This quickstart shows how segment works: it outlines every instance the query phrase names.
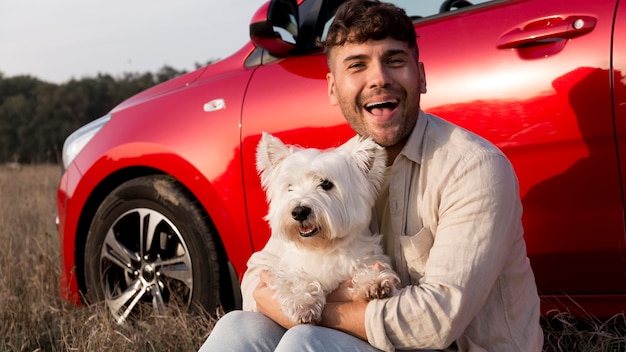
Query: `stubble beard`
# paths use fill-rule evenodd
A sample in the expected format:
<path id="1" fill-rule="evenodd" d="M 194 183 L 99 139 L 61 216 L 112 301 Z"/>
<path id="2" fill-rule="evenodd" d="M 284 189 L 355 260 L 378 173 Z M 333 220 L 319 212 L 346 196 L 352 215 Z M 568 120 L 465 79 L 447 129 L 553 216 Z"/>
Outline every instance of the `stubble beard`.
<path id="1" fill-rule="evenodd" d="M 368 118 L 364 115 L 368 113 L 363 109 L 365 98 L 360 96 L 355 99 L 354 105 L 348 104 L 342 99 L 340 105 L 342 111 L 351 128 L 359 135 L 363 137 L 370 137 L 379 145 L 386 148 L 391 148 L 404 145 L 413 128 L 416 123 L 409 123 L 409 120 L 414 119 L 416 120 L 419 113 L 419 108 L 413 110 L 405 105 L 400 105 L 397 107 L 402 109 L 402 116 L 398 119 L 394 119 L 394 121 L 375 125 L 367 124 Z M 406 95 L 406 91 L 402 93 L 401 104 L 405 104 L 407 100 Z M 384 132 L 376 135 L 372 133 L 377 131 Z"/>

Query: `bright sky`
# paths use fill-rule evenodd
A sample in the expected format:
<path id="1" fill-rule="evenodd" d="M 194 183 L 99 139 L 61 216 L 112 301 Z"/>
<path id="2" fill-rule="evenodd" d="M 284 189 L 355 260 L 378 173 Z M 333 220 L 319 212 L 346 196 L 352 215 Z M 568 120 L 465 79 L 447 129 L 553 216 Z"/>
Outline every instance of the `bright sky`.
<path id="1" fill-rule="evenodd" d="M 140 73 L 155 72 L 167 64 L 177 70 L 193 70 L 196 64 L 226 57 L 240 48 L 249 40 L 248 27 L 253 14 L 267 0 L 51 0 L 0 0 L 0 70 L 6 78 L 24 73 L 52 83 L 64 83 L 72 78 L 95 77 L 99 72 L 116 76 L 126 72 Z"/>

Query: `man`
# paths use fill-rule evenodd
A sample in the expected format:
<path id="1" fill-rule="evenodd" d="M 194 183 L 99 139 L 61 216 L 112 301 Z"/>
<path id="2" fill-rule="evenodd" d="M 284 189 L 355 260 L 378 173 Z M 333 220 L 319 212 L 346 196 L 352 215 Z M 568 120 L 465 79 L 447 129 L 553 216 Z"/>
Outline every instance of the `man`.
<path id="1" fill-rule="evenodd" d="M 413 24 L 402 9 L 374 0 L 350 0 L 339 8 L 324 44 L 330 70 L 327 79 L 331 103 L 339 106 L 351 127 L 361 136 L 370 136 L 387 150 L 388 166 L 386 181 L 376 206 L 373 230 L 384 233 L 386 253 L 395 259 L 395 268 L 402 280 L 403 288 L 390 299 L 368 301 L 351 296 L 346 283 L 329 295 L 319 326 L 293 324 L 284 317 L 267 283 L 272 279 L 251 260 L 243 281 L 244 309 L 255 307 L 258 312 L 232 312 L 219 321 L 203 348 L 207 350 L 321 351 L 340 350 L 372 351 L 383 350 L 430 350 L 455 349 L 463 351 L 541 351 L 544 337 L 539 323 L 539 300 L 533 274 L 527 257 L 521 222 L 521 205 L 517 180 L 511 165 L 502 152 L 482 138 L 420 110 L 420 95 L 426 92 L 424 66 L 420 61 Z"/>

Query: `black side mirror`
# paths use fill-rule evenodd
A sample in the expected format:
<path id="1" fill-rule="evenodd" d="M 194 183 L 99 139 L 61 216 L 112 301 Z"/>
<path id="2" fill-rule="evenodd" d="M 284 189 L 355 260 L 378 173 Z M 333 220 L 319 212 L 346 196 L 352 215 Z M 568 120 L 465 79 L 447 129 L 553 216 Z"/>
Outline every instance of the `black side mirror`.
<path id="1" fill-rule="evenodd" d="M 254 16 L 250 24 L 250 38 L 255 45 L 268 51 L 271 55 L 279 57 L 287 56 L 297 48 L 299 28 L 298 6 L 295 0 L 272 0 L 258 10 Z"/>

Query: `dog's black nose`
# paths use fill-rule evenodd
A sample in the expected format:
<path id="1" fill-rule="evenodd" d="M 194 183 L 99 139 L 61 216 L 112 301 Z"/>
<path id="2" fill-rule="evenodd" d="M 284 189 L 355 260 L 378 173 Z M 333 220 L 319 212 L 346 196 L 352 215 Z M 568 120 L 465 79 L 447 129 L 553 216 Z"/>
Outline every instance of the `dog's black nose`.
<path id="1" fill-rule="evenodd" d="M 309 215 L 311 211 L 311 208 L 304 206 L 297 206 L 292 210 L 291 214 L 293 219 L 297 221 L 302 221 L 306 220 Z"/>

